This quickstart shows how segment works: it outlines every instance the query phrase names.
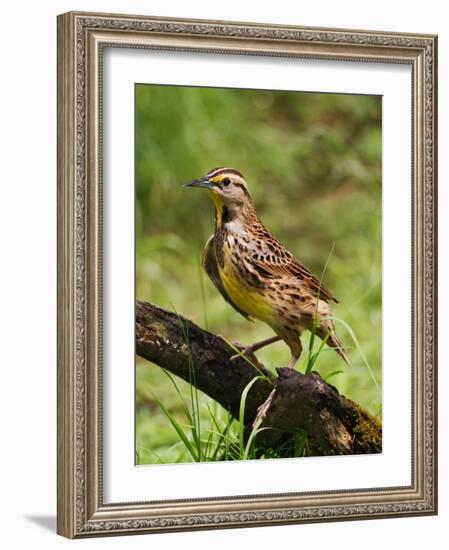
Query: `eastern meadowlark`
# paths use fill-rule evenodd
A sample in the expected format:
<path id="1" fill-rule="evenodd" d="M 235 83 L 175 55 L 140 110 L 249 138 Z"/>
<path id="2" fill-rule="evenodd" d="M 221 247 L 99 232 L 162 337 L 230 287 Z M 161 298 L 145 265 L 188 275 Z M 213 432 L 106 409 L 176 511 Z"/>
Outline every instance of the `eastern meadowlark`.
<path id="1" fill-rule="evenodd" d="M 245 179 L 241 173 L 231 168 L 214 168 L 205 176 L 190 182 L 187 186 L 208 189 L 215 206 L 215 231 L 206 243 L 202 260 L 203 267 L 223 298 L 248 320 L 255 318 L 266 322 L 277 335 L 243 348 L 243 353 L 250 354 L 276 341 L 282 340 L 290 347 L 291 357 L 287 367 L 293 368 L 301 355 L 302 347 L 300 337 L 304 330 L 313 330 L 349 364 L 348 358 L 336 333 L 329 302 L 338 302 L 331 292 L 324 287 L 319 279 L 270 234 L 257 215 Z"/>

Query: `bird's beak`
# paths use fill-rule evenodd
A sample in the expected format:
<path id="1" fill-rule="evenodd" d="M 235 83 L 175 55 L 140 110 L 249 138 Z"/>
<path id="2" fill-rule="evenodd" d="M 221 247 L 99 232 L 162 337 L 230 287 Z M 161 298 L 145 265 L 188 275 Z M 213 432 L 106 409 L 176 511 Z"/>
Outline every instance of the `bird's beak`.
<path id="1" fill-rule="evenodd" d="M 200 188 L 211 189 L 213 188 L 213 184 L 209 181 L 207 177 L 205 176 L 194 180 L 185 184 L 184 183 L 184 187 L 196 187 Z"/>

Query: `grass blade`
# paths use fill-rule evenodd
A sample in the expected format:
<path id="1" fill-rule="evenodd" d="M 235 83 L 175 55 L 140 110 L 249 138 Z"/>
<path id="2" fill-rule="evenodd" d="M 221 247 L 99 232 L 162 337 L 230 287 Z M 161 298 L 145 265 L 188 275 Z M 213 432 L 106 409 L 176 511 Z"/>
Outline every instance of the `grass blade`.
<path id="1" fill-rule="evenodd" d="M 200 289 L 200 293 L 203 312 L 204 322 L 204 327 L 207 331 L 208 329 L 208 323 L 207 306 L 207 302 L 205 289 L 204 282 L 204 277 L 203 270 L 201 264 L 201 257 L 198 263 L 198 270 Z"/>
<path id="2" fill-rule="evenodd" d="M 308 358 L 305 371 L 306 376 L 312 371 L 313 366 L 321 351 L 323 346 L 320 347 L 313 360 L 313 350 L 315 339 L 316 334 L 319 322 L 318 321 L 318 308 L 322 283 L 329 264 L 331 258 L 333 254 L 335 247 L 335 242 L 334 242 L 329 253 L 322 271 L 319 281 L 319 286 L 317 294 L 315 313 L 311 332 L 311 336 L 309 340 L 308 353 Z"/>
<path id="3" fill-rule="evenodd" d="M 340 323 L 344 326 L 350 335 L 354 342 L 361 356 L 364 363 L 368 370 L 372 380 L 379 394 L 381 394 L 381 390 L 376 378 L 366 357 L 356 336 L 351 326 L 344 320 L 337 317 L 332 317 L 331 319 Z"/>
<path id="4" fill-rule="evenodd" d="M 195 451 L 195 448 L 189 440 L 182 427 L 178 422 L 174 416 L 163 404 L 153 393 L 153 397 L 159 405 L 167 418 L 175 430 L 189 452 L 192 458 L 196 462 L 198 462 L 198 456 Z"/>
<path id="5" fill-rule="evenodd" d="M 325 377 L 326 382 L 327 381 L 333 377 L 339 374 L 341 374 L 345 372 L 342 370 L 337 370 L 330 373 L 330 374 Z"/>
<path id="6" fill-rule="evenodd" d="M 241 395 L 239 411 L 239 420 L 240 424 L 239 439 L 239 443 L 240 455 L 244 456 L 245 452 L 244 433 L 244 429 L 245 425 L 244 420 L 244 415 L 246 406 L 246 402 L 248 394 L 251 388 L 259 379 L 264 378 L 261 376 L 257 376 L 251 380 L 245 387 Z"/>

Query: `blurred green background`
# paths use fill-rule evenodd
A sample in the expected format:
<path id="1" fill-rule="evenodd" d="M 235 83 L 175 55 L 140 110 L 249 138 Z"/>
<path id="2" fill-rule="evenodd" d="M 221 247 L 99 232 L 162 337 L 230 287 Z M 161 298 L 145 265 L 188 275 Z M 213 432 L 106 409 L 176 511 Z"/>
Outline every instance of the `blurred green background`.
<path id="1" fill-rule="evenodd" d="M 136 85 L 136 102 L 136 298 L 176 311 L 209 330 L 246 344 L 272 335 L 272 330 L 261 322 L 249 323 L 231 308 L 200 269 L 201 252 L 214 224 L 213 206 L 206 192 L 181 187 L 183 183 L 203 175 L 213 167 L 226 166 L 238 169 L 246 177 L 258 214 L 273 235 L 319 277 L 334 243 L 335 247 L 323 282 L 341 302 L 333 308 L 335 315 L 350 325 L 377 380 L 381 383 L 381 97 L 375 96 L 143 85 Z M 190 460 L 179 444 L 179 439 L 155 398 L 159 399 L 181 423 L 185 421 L 180 400 L 168 377 L 156 366 L 137 358 L 136 373 L 136 462 L 142 464 Z M 324 377 L 337 370 L 344 371 L 329 380 L 342 393 L 375 414 L 381 414 L 381 396 L 358 349 L 344 326 L 338 323 L 337 329 L 349 353 L 352 365 L 348 368 L 333 350 L 321 354 L 314 368 Z M 258 352 L 258 358 L 269 368 L 286 365 L 289 358 L 288 347 L 281 342 Z M 204 411 L 210 400 L 204 396 L 201 400 Z M 179 382 L 180 391 L 188 392 L 187 384 Z M 305 356 L 296 368 L 304 369 Z"/>

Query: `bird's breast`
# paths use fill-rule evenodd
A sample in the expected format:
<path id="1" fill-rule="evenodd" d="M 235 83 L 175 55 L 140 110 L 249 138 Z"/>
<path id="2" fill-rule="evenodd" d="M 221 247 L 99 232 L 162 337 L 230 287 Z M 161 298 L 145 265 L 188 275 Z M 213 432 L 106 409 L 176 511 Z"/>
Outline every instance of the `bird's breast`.
<path id="1" fill-rule="evenodd" d="M 217 254 L 217 258 L 219 254 L 222 261 L 218 262 L 219 268 L 220 278 L 227 293 L 236 305 L 250 316 L 261 320 L 270 323 L 274 313 L 273 305 L 266 298 L 262 289 L 254 284 L 254 274 L 249 271 L 245 265 L 245 248 L 246 246 L 245 239 L 233 233 L 227 233 L 222 240 L 222 249 Z"/>

